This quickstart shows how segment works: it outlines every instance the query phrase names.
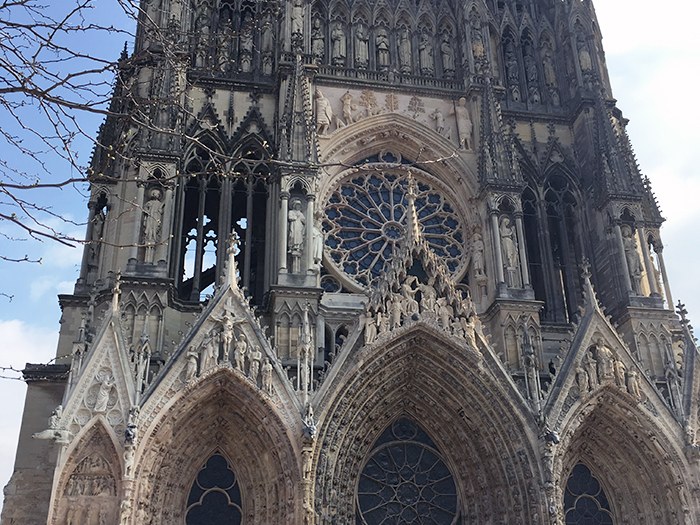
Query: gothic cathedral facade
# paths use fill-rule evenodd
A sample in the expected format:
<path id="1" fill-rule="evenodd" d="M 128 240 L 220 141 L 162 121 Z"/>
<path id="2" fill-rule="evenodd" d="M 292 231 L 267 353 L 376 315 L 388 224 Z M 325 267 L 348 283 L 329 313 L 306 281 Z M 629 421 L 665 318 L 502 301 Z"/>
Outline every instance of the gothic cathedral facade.
<path id="1" fill-rule="evenodd" d="M 79 278 L 72 294 L 60 296 L 62 318 L 56 363 L 25 367 L 28 390 L 15 471 L 5 491 L 4 524 L 107 525 L 649 524 L 700 525 L 700 469 L 697 349 L 682 310 L 675 314 L 658 231 L 663 221 L 647 179 L 640 173 L 610 86 L 595 12 L 590 0 L 143 0 L 133 55 L 122 55 L 111 107 L 92 159 L 87 239 Z"/>

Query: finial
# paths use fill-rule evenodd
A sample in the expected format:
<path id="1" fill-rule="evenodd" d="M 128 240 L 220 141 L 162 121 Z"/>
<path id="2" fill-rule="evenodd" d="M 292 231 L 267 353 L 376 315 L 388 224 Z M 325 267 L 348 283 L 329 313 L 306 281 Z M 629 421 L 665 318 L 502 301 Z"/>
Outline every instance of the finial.
<path id="1" fill-rule="evenodd" d="M 112 309 L 115 314 L 118 313 L 121 291 L 121 273 L 120 270 L 117 274 L 113 289 L 112 305 Z"/>

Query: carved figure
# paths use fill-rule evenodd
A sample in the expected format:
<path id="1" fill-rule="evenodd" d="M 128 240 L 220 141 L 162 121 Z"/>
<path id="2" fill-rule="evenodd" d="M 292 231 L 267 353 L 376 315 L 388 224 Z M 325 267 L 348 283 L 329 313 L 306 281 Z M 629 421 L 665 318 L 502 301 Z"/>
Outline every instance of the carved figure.
<path id="1" fill-rule="evenodd" d="M 312 53 L 315 59 L 322 60 L 325 55 L 325 38 L 323 29 L 319 18 L 315 18 L 312 25 L 311 33 L 311 37 Z"/>
<path id="2" fill-rule="evenodd" d="M 237 369 L 245 373 L 245 362 L 248 352 L 248 344 L 245 335 L 241 332 L 235 345 L 235 364 Z"/>
<path id="3" fill-rule="evenodd" d="M 331 104 L 328 98 L 324 96 L 320 89 L 317 88 L 315 92 L 315 105 L 316 115 L 317 133 L 320 135 L 325 135 L 327 134 L 332 123 L 333 115 Z"/>
<path id="4" fill-rule="evenodd" d="M 506 270 L 507 284 L 512 287 L 516 287 L 520 286 L 518 275 L 519 271 L 517 244 L 511 222 L 509 217 L 505 216 L 501 218 L 500 231 L 500 236 L 504 262 Z"/>
<path id="5" fill-rule="evenodd" d="M 253 381 L 256 385 L 260 370 L 260 366 L 262 358 L 262 352 L 257 347 L 253 347 L 250 353 L 250 363 L 249 376 Z"/>
<path id="6" fill-rule="evenodd" d="M 346 37 L 341 23 L 337 22 L 334 27 L 331 34 L 332 48 L 332 57 L 333 65 L 338 66 L 344 66 L 347 53 L 346 48 Z"/>
<path id="7" fill-rule="evenodd" d="M 456 120 L 460 146 L 460 149 L 471 150 L 473 125 L 469 113 L 467 106 L 467 99 L 464 97 L 460 97 L 455 106 L 454 113 Z"/>
<path id="8" fill-rule="evenodd" d="M 205 337 L 200 350 L 200 372 L 202 373 L 217 365 L 218 351 L 216 338 L 217 338 L 216 334 L 213 330 Z"/>
<path id="9" fill-rule="evenodd" d="M 363 24 L 358 24 L 355 34 L 355 65 L 360 69 L 364 69 L 367 67 L 369 60 L 369 36 Z"/>
<path id="10" fill-rule="evenodd" d="M 341 97 L 342 106 L 343 104 L 342 112 L 344 123 L 347 125 L 354 123 L 353 111 L 354 111 L 352 94 L 348 91 Z"/>
<path id="11" fill-rule="evenodd" d="M 611 350 L 605 346 L 602 338 L 598 338 L 596 345 L 596 355 L 598 379 L 601 384 L 612 379 L 614 375 L 613 370 L 614 362 L 614 358 Z"/>
<path id="12" fill-rule="evenodd" d="M 48 424 L 48 428 L 54 430 L 59 429 L 60 420 L 62 416 L 63 409 L 62 405 L 59 404 L 52 412 L 51 416 L 49 417 Z"/>
<path id="13" fill-rule="evenodd" d="M 485 58 L 485 49 L 480 17 L 479 16 L 477 10 L 472 10 L 470 15 L 471 43 L 472 53 L 475 63 L 479 63 Z M 477 67 L 477 71 L 481 68 Z"/>
<path id="14" fill-rule="evenodd" d="M 94 411 L 98 413 L 104 413 L 107 409 L 111 391 L 115 381 L 112 376 L 108 376 L 101 380 L 99 389 L 97 394 L 95 403 L 94 407 Z"/>
<path id="15" fill-rule="evenodd" d="M 292 202 L 292 208 L 288 213 L 288 251 L 294 255 L 298 255 L 302 253 L 304 240 L 306 231 L 306 220 L 304 214 L 301 210 L 301 201 L 295 198 Z"/>
<path id="16" fill-rule="evenodd" d="M 262 53 L 268 53 L 272 52 L 273 48 L 273 23 L 271 15 L 268 13 L 263 20 L 263 24 L 261 38 L 261 47 Z"/>
<path id="17" fill-rule="evenodd" d="M 443 36 L 442 40 L 440 44 L 440 49 L 442 60 L 442 65 L 444 74 L 448 78 L 453 78 L 455 70 L 455 65 L 454 52 L 451 45 L 450 39 L 450 35 L 446 33 Z"/>
<path id="18" fill-rule="evenodd" d="M 421 73 L 425 75 L 432 75 L 434 72 L 433 46 L 431 40 L 431 36 L 427 33 L 422 33 L 419 45 L 419 60 Z"/>
<path id="19" fill-rule="evenodd" d="M 552 54 L 551 46 L 548 44 L 546 44 L 543 51 L 543 57 L 542 62 L 544 75 L 544 79 L 547 86 L 554 87 L 557 85 L 556 74 Z"/>
<path id="20" fill-rule="evenodd" d="M 641 399 L 641 395 L 638 378 L 638 373 L 634 370 L 630 370 L 626 372 L 627 388 L 628 393 L 629 393 L 638 399 Z"/>
<path id="21" fill-rule="evenodd" d="M 462 317 L 460 318 L 465 339 L 470 347 L 476 350 L 477 349 L 476 334 L 475 324 L 473 315 L 468 317 Z"/>
<path id="22" fill-rule="evenodd" d="M 479 277 L 485 275 L 484 268 L 484 259 L 483 255 L 484 249 L 484 243 L 480 234 L 479 233 L 475 233 L 472 238 L 472 268 L 476 277 Z"/>
<path id="23" fill-rule="evenodd" d="M 377 51 L 377 62 L 378 68 L 382 71 L 388 70 L 390 63 L 390 56 L 389 39 L 386 30 L 382 29 L 378 31 L 375 40 L 375 44 Z"/>
<path id="24" fill-rule="evenodd" d="M 322 260 L 324 240 L 324 236 L 322 230 L 315 225 L 313 225 L 313 239 L 312 237 L 313 245 L 313 261 L 314 265 L 319 266 Z"/>
<path id="25" fill-rule="evenodd" d="M 196 377 L 197 373 L 198 363 L 198 353 L 191 348 L 187 351 L 187 362 L 185 368 L 185 381 L 187 382 L 191 380 Z"/>
<path id="26" fill-rule="evenodd" d="M 401 73 L 411 73 L 411 50 L 410 33 L 405 27 L 400 33 L 398 46 L 399 50 L 399 64 Z"/>
<path id="27" fill-rule="evenodd" d="M 401 326 L 402 316 L 403 311 L 402 298 L 399 294 L 393 294 L 389 306 L 389 329 L 392 330 Z"/>
<path id="28" fill-rule="evenodd" d="M 517 58 L 514 50 L 513 45 L 510 41 L 507 41 L 505 45 L 505 62 L 506 74 L 509 84 L 516 85 L 519 83 L 519 75 Z"/>
<path id="29" fill-rule="evenodd" d="M 295 0 L 291 12 L 291 31 L 292 35 L 299 35 L 303 33 L 303 29 L 304 9 L 302 4 L 302 0 Z"/>
<path id="30" fill-rule="evenodd" d="M 370 310 L 366 308 L 365 313 L 365 324 L 364 341 L 365 345 L 370 344 L 376 339 L 377 335 L 377 325 L 376 321 Z"/>
<path id="31" fill-rule="evenodd" d="M 576 371 L 576 379 L 580 394 L 582 395 L 588 392 L 591 387 L 588 373 L 584 367 L 579 367 Z"/>
<path id="32" fill-rule="evenodd" d="M 161 194 L 159 189 L 152 189 L 149 195 L 149 199 L 144 206 L 143 210 L 144 216 L 144 245 L 146 243 L 145 262 L 149 263 L 153 262 L 155 251 L 155 246 L 160 240 L 160 234 L 163 215 L 164 203 L 160 200 Z"/>
<path id="33" fill-rule="evenodd" d="M 625 224 L 621 226 L 623 244 L 631 282 L 634 292 L 638 294 L 641 292 L 640 286 L 642 271 L 641 263 L 637 249 L 637 244 L 631 227 Z"/>
<path id="34" fill-rule="evenodd" d="M 227 363 L 229 360 L 229 354 L 234 335 L 234 324 L 232 318 L 228 312 L 224 312 L 223 316 L 221 320 L 222 328 L 221 335 L 223 346 L 223 355 L 222 362 Z"/>
<path id="35" fill-rule="evenodd" d="M 435 122 L 435 129 L 438 134 L 443 135 L 445 134 L 445 121 L 444 116 L 440 110 L 437 108 L 431 113 L 431 117 Z"/>
<path id="36" fill-rule="evenodd" d="M 591 354 L 591 352 L 586 352 L 583 362 L 585 368 L 588 376 L 591 390 L 595 389 L 598 385 L 597 374 L 596 360 Z"/>
<path id="37" fill-rule="evenodd" d="M 273 368 L 269 358 L 262 364 L 262 389 L 269 394 L 272 395 L 273 391 L 272 384 L 272 374 Z"/>
<path id="38" fill-rule="evenodd" d="M 579 62 L 581 69 L 582 73 L 587 73 L 591 71 L 593 67 L 590 53 L 585 38 L 583 34 L 579 34 L 577 38 L 577 46 L 579 58 Z"/>
<path id="39" fill-rule="evenodd" d="M 126 478 L 131 478 L 133 474 L 133 470 L 135 458 L 135 447 L 132 445 L 126 447 L 124 453 L 124 472 Z"/>
<path id="40" fill-rule="evenodd" d="M 446 330 L 451 326 L 451 320 L 453 313 L 452 306 L 448 304 L 446 298 L 440 297 L 437 301 L 438 316 L 440 321 L 442 328 Z"/>
<path id="41" fill-rule="evenodd" d="M 431 278 L 427 284 L 420 284 L 419 288 L 421 292 L 421 297 L 420 306 L 421 314 L 425 315 L 427 313 L 434 314 L 437 306 L 437 293 L 434 287 L 434 278 Z"/>
<path id="42" fill-rule="evenodd" d="M 617 386 L 624 388 L 625 386 L 625 377 L 626 369 L 624 363 L 620 359 L 614 360 L 614 370 L 615 382 Z"/>

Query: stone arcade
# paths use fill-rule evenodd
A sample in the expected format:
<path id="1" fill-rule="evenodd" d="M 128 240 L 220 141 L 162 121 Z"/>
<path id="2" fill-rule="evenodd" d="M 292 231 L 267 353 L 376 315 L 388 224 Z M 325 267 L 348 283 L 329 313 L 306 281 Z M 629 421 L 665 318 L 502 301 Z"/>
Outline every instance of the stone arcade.
<path id="1" fill-rule="evenodd" d="M 675 314 L 658 230 L 663 222 L 647 179 L 641 175 L 610 87 L 595 13 L 589 0 L 145 0 L 133 55 L 122 57 L 112 105 L 93 156 L 86 249 L 74 294 L 60 296 L 63 315 L 55 365 L 26 365 L 27 399 L 14 475 L 5 490 L 4 524 L 101 525 L 560 524 L 700 524 L 697 348 L 682 308 Z"/>

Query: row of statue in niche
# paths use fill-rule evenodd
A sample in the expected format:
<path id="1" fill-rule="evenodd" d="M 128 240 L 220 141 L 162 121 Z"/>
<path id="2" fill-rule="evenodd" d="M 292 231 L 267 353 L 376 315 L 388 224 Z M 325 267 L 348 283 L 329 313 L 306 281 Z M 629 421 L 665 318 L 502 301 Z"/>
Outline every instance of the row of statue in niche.
<path id="1" fill-rule="evenodd" d="M 455 78 L 457 62 L 453 45 L 454 38 L 451 28 L 442 28 L 437 36 L 431 29 L 424 27 L 413 32 L 404 26 L 393 31 L 384 26 L 373 28 L 362 22 L 358 22 L 349 27 L 339 21 L 331 22 L 330 27 L 325 27 L 320 18 L 316 17 L 312 21 L 311 36 L 311 52 L 317 62 L 339 67 L 363 70 L 370 69 L 386 72 L 392 70 L 407 75 L 436 76 L 449 79 Z"/>

